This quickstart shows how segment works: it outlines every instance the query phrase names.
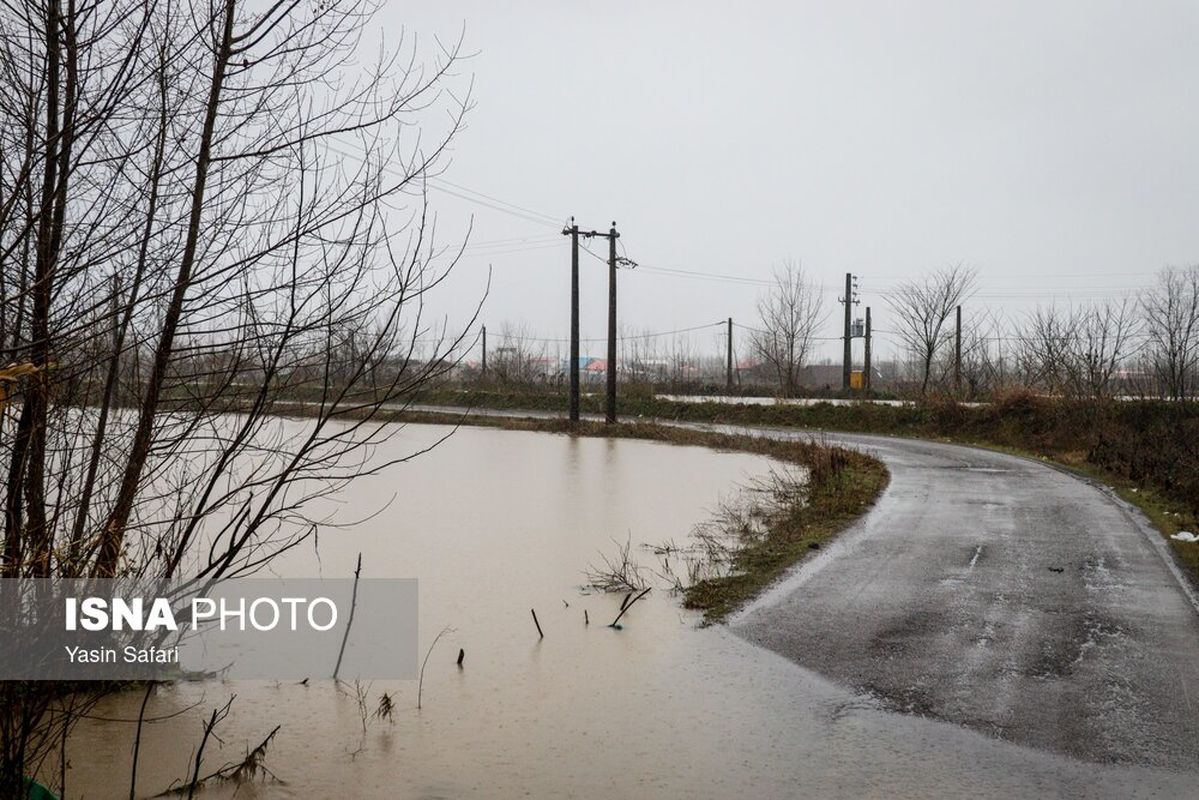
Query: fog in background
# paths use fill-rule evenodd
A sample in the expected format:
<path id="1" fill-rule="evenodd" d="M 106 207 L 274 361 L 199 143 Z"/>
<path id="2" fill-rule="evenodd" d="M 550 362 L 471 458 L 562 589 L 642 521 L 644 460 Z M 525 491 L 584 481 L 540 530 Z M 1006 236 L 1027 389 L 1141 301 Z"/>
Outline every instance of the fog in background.
<path id="1" fill-rule="evenodd" d="M 389 2 L 380 15 L 388 41 L 415 34 L 420 51 L 462 36 L 473 56 L 451 84 L 464 92 L 472 79 L 475 108 L 455 145 L 451 164 L 430 189 L 444 243 L 461 239 L 473 214 L 472 242 L 435 310 L 453 320 L 466 316 L 493 277 L 482 320 L 497 332 L 503 321 L 526 322 L 529 334 L 554 339 L 568 335 L 569 246 L 559 230 L 572 213 L 584 228 L 619 225 L 622 252 L 642 267 L 620 273 L 620 325 L 641 334 L 712 324 L 729 316 L 752 325 L 755 299 L 774 266 L 794 258 L 824 284 L 829 318 L 821 333 L 839 336 L 838 299 L 846 270 L 860 275 L 863 306 L 872 305 L 877 329 L 889 327 L 884 295 L 898 281 L 958 261 L 978 269 L 980 286 L 972 305 L 998 308 L 1015 319 L 1038 303 L 1077 304 L 1146 287 L 1159 267 L 1198 260 L 1199 112 L 1193 77 L 1199 73 L 1199 7 L 1193 3 L 1025 2 L 656 3 Z M 583 254 L 582 336 L 602 339 L 606 329 L 606 266 Z M 697 349 L 717 351 L 722 330 L 715 327 L 688 334 Z M 814 356 L 836 356 L 840 344 L 825 341 Z M 876 351 L 887 357 L 896 349 L 884 336 Z M 596 239 L 589 247 L 606 258 L 606 241 Z M 584 343 L 584 352 L 602 356 L 602 344 Z"/>

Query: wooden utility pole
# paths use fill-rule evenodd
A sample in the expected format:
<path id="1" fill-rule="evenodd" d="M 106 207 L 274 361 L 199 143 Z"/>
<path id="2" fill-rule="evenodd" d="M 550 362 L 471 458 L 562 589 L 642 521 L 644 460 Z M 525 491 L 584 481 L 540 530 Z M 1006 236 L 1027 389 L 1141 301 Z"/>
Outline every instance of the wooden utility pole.
<path id="1" fill-rule="evenodd" d="M 961 376 L 962 334 L 962 310 L 960 304 L 956 308 L 955 347 L 955 371 L 954 375 L 956 395 L 960 397 L 961 391 Z"/>
<path id="2" fill-rule="evenodd" d="M 845 280 L 845 293 L 843 299 L 845 308 L 844 313 L 843 348 L 843 391 L 850 388 L 852 356 L 851 320 L 853 300 L 852 273 L 846 273 Z"/>
<path id="3" fill-rule="evenodd" d="M 726 369 L 726 388 L 731 392 L 733 388 L 733 320 L 730 316 L 727 321 L 727 346 Z"/>
<path id="4" fill-rule="evenodd" d="M 613 222 L 608 235 L 609 241 L 609 292 L 607 368 L 606 372 L 607 384 L 606 422 L 611 424 L 617 421 L 616 401 L 617 361 L 616 333 L 617 317 L 617 295 L 616 280 L 617 268 L 616 241 L 619 235 Z"/>
<path id="5" fill-rule="evenodd" d="M 482 324 L 481 333 L 482 356 L 481 359 L 481 374 L 483 378 L 486 378 L 487 368 L 487 333 L 486 326 Z"/>
<path id="6" fill-rule="evenodd" d="M 866 392 L 870 392 L 871 386 L 872 362 L 872 332 L 871 311 L 870 307 L 866 307 L 865 312 L 864 351 L 864 380 L 863 387 Z"/>
<path id="7" fill-rule="evenodd" d="M 579 238 L 605 237 L 609 239 L 609 305 L 608 324 L 607 383 L 606 422 L 616 423 L 616 382 L 617 366 L 616 343 L 616 296 L 616 272 L 618 260 L 616 253 L 616 239 L 620 238 L 613 222 L 608 234 L 593 230 L 580 231 L 572 216 L 570 227 L 563 229 L 562 234 L 571 236 L 572 244 L 571 310 L 570 419 L 573 424 L 579 421 Z M 628 259 L 619 259 L 628 266 L 636 266 L 635 262 Z"/>
<path id="8" fill-rule="evenodd" d="M 569 418 L 571 423 L 578 423 L 580 415 L 579 330 L 579 229 L 572 216 L 570 228 L 562 232 L 571 236 L 572 257 L 571 262 L 571 311 L 570 334 L 570 362 L 569 366 L 570 388 Z"/>

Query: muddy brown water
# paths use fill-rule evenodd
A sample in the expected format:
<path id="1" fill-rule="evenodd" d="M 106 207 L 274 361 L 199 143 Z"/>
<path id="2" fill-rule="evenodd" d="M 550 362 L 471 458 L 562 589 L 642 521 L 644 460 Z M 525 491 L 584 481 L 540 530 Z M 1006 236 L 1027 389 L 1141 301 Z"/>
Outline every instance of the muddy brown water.
<path id="1" fill-rule="evenodd" d="M 391 503 L 385 511 L 354 528 L 321 535 L 319 557 L 311 547 L 291 552 L 272 566 L 282 576 L 350 575 L 358 552 L 364 552 L 365 575 L 419 578 L 422 653 L 443 626 L 455 629 L 436 646 L 426 674 L 422 710 L 416 710 L 416 681 L 375 682 L 370 688 L 371 706 L 385 690 L 397 699 L 393 722 L 370 721 L 364 735 L 357 702 L 327 681 L 187 683 L 164 687 L 149 701 L 148 716 L 168 719 L 146 726 L 139 770 L 139 796 L 153 795 L 187 773 L 205 716 L 235 693 L 234 710 L 205 756 L 206 768 L 237 760 L 276 725 L 282 726 L 265 763 L 281 781 L 208 788 L 196 796 L 210 798 L 703 797 L 1183 797 L 1192 788 L 1184 775 L 1079 763 L 1004 743 L 944 723 L 891 713 L 717 627 L 703 628 L 665 591 L 655 590 L 629 613 L 620 632 L 604 626 L 617 612 L 621 596 L 580 594 L 584 568 L 627 536 L 635 544 L 685 539 L 693 525 L 706 519 L 717 501 L 772 466 L 761 457 L 629 440 L 574 439 L 557 435 L 466 428 L 425 456 L 354 484 L 336 499 L 351 514 Z M 69 798 L 128 798 L 133 725 L 90 719 L 79 726 L 69 743 Z M 446 429 L 410 425 L 386 446 L 381 458 L 432 442 Z M 93 714 L 114 719 L 137 718 L 140 693 L 107 699 Z M 536 607 L 546 636 L 539 641 L 528 611 Z M 453 665 L 460 646 L 467 653 L 463 670 Z"/>

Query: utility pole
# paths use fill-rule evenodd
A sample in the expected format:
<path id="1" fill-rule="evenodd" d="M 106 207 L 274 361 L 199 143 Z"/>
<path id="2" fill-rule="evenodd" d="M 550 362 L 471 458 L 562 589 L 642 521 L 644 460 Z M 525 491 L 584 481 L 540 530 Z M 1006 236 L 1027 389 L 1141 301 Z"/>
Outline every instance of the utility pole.
<path id="1" fill-rule="evenodd" d="M 852 362 L 852 306 L 858 304 L 854 275 L 846 272 L 845 283 L 845 295 L 839 300 L 845 304 L 843 339 L 843 391 L 850 389 Z"/>
<path id="2" fill-rule="evenodd" d="M 481 335 L 482 352 L 481 365 L 481 375 L 485 380 L 487 371 L 487 333 L 486 326 L 482 324 Z"/>
<path id="3" fill-rule="evenodd" d="M 956 308 L 955 347 L 955 393 L 959 398 L 961 394 L 961 382 L 962 328 L 962 310 L 960 304 Z"/>
<path id="4" fill-rule="evenodd" d="M 571 236 L 572 244 L 571 334 L 571 354 L 570 377 L 571 385 L 570 418 L 572 423 L 579 421 L 579 277 L 579 235 L 585 238 L 604 237 L 609 239 L 609 301 L 608 330 L 606 422 L 616 423 L 616 394 L 617 360 L 616 337 L 617 303 L 616 272 L 618 263 L 634 268 L 637 264 L 630 259 L 616 257 L 616 241 L 619 237 L 614 221 L 608 233 L 603 233 L 595 230 L 580 231 L 572 216 L 570 228 L 563 228 L 562 234 Z"/>
<path id="5" fill-rule="evenodd" d="M 731 393 L 733 386 L 733 320 L 730 316 L 727 321 L 727 348 L 726 371 L 726 388 Z"/>
<path id="6" fill-rule="evenodd" d="M 868 393 L 871 389 L 872 359 L 872 332 L 871 311 L 870 307 L 866 307 L 865 312 L 864 367 L 864 390 Z"/>
<path id="7" fill-rule="evenodd" d="M 572 216 L 570 228 L 563 230 L 563 234 L 571 236 L 572 255 L 571 260 L 571 302 L 569 379 L 570 385 L 569 418 L 571 423 L 578 423 L 580 415 L 579 331 L 579 229 Z"/>
<path id="8" fill-rule="evenodd" d="M 616 241 L 619 235 L 613 222 L 608 235 L 609 243 L 609 298 L 608 321 L 607 386 L 606 423 L 612 424 L 617 422 L 616 402 L 617 358 L 616 336 L 617 314 L 617 295 L 616 280 L 617 266 Z"/>

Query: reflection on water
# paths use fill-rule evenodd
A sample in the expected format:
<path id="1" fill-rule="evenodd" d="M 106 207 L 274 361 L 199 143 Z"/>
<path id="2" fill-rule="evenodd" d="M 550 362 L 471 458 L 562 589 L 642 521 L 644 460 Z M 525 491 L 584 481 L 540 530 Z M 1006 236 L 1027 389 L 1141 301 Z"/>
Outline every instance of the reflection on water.
<path id="1" fill-rule="evenodd" d="M 393 722 L 370 720 L 364 735 L 357 700 L 316 676 L 307 685 L 234 682 L 166 686 L 150 701 L 149 716 L 167 718 L 146 727 L 139 768 L 141 795 L 156 793 L 187 772 L 204 715 L 236 693 L 233 715 L 219 728 L 223 743 L 209 743 L 204 763 L 210 769 L 240 758 L 276 725 L 283 726 L 265 762 L 285 783 L 240 788 L 240 798 L 383 797 L 887 797 L 1182 796 L 1192 787 L 1180 775 L 1078 764 L 1000 743 L 951 726 L 890 713 L 718 628 L 702 629 L 665 592 L 654 591 L 625 617 L 623 631 L 605 627 L 618 611 L 620 597 L 579 594 L 582 570 L 616 539 L 641 543 L 683 538 L 723 494 L 769 466 L 762 458 L 626 440 L 613 441 L 466 428 L 428 455 L 359 482 L 337 500 L 353 516 L 395 497 L 385 512 L 354 529 L 321 534 L 320 548 L 289 552 L 272 569 L 288 576 L 351 575 L 357 552 L 364 552 L 364 576 L 420 578 L 422 652 L 444 626 L 453 626 L 431 657 L 418 712 L 415 682 L 379 682 L 370 687 L 371 708 L 385 690 L 397 699 Z M 94 720 L 80 726 L 70 745 L 69 797 L 127 798 L 132 725 Z M 96 716 L 136 719 L 140 692 L 105 701 Z M 435 439 L 439 429 L 411 426 L 388 448 L 406 448 Z M 528 612 L 536 607 L 546 637 L 539 641 Z M 201 797 L 232 797 L 232 789 L 209 788 Z M 454 665 L 460 646 L 467 653 L 462 671 Z"/>

